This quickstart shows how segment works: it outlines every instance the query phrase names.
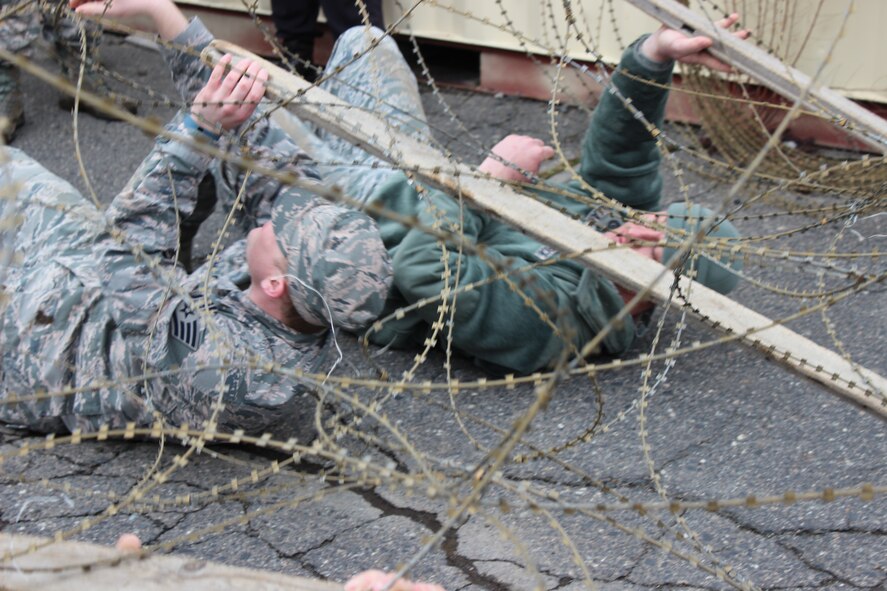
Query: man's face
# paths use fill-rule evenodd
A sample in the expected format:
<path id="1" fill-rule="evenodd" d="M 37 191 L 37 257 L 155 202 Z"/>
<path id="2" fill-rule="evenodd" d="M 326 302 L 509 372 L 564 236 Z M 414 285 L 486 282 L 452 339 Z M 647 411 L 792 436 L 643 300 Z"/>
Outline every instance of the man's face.
<path id="1" fill-rule="evenodd" d="M 271 221 L 250 231 L 247 238 L 246 253 L 246 258 L 250 276 L 254 282 L 259 281 L 267 277 L 281 274 L 285 272 L 286 266 L 285 258 L 277 243 Z"/>

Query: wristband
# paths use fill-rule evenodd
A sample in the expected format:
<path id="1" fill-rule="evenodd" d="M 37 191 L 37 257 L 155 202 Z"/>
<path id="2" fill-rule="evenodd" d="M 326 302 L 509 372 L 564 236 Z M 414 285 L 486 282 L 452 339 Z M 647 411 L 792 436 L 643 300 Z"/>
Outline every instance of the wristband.
<path id="1" fill-rule="evenodd" d="M 184 118 L 184 124 L 185 128 L 191 131 L 198 131 L 214 141 L 218 141 L 220 139 L 221 135 L 208 130 L 200 126 L 194 118 L 190 114 L 186 114 Z"/>

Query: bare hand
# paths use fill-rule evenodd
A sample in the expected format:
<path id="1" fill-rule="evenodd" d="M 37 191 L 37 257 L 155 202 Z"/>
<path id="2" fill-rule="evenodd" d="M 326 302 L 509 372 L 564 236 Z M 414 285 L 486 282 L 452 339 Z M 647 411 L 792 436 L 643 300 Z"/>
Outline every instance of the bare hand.
<path id="1" fill-rule="evenodd" d="M 233 57 L 228 54 L 223 56 L 213 70 L 208 82 L 196 97 L 191 109 L 191 114 L 198 124 L 210 131 L 216 132 L 220 129 L 227 130 L 235 129 L 248 119 L 255 110 L 265 91 L 265 83 L 268 79 L 268 73 L 259 64 L 249 60 L 243 60 L 229 69 Z"/>
<path id="2" fill-rule="evenodd" d="M 714 43 L 709 37 L 699 35 L 691 37 L 680 31 L 666 27 L 662 27 L 647 38 L 641 48 L 645 56 L 654 61 L 662 63 L 672 60 L 676 60 L 682 63 L 703 65 L 717 71 L 728 72 L 732 71 L 731 67 L 705 51 Z M 739 15 L 735 13 L 715 23 L 719 28 L 728 29 L 739 21 Z M 732 34 L 737 38 L 746 39 L 751 34 L 746 30 L 741 30 Z"/>
<path id="3" fill-rule="evenodd" d="M 621 226 L 610 232 L 603 234 L 618 244 L 623 244 L 628 245 L 631 249 L 640 254 L 658 262 L 662 262 L 663 250 L 661 244 L 664 239 L 664 233 L 633 222 L 626 222 Z"/>
<path id="4" fill-rule="evenodd" d="M 358 574 L 350 579 L 345 585 L 345 591 L 380 591 L 388 585 L 394 578 L 394 574 L 376 570 L 369 570 Z M 440 585 L 418 582 L 413 582 L 407 579 L 400 579 L 391 587 L 391 591 L 445 591 Z"/>
<path id="5" fill-rule="evenodd" d="M 492 149 L 492 153 L 498 156 L 502 161 L 513 164 L 523 170 L 534 174 L 538 173 L 542 162 L 553 157 L 555 153 L 554 149 L 544 144 L 542 140 L 526 136 L 512 134 L 504 138 Z M 518 170 L 507 165 L 492 157 L 487 157 L 480 166 L 478 170 L 500 179 L 511 181 L 528 181 L 527 177 Z"/>
<path id="6" fill-rule="evenodd" d="M 172 40 L 187 28 L 188 22 L 182 13 L 171 0 L 68 0 L 69 6 L 82 16 L 108 18 L 120 21 L 132 21 L 131 24 L 137 28 L 147 27 L 149 31 L 157 33 L 164 39 Z"/>
<path id="7" fill-rule="evenodd" d="M 636 253 L 661 263 L 663 256 L 663 249 L 664 233 L 633 222 L 627 222 L 610 232 L 603 234 L 618 244 L 626 244 Z M 638 316 L 655 306 L 650 300 L 642 300 L 633 307 L 630 312 L 634 316 Z M 635 297 L 636 292 L 625 288 L 620 285 L 616 284 L 617 290 L 626 305 Z M 642 217 L 652 222 L 664 223 L 664 217 L 658 214 L 648 214 Z"/>
<path id="8" fill-rule="evenodd" d="M 152 3 L 157 0 L 69 0 L 68 5 L 79 14 L 85 16 L 105 17 L 119 19 L 124 19 L 134 17 L 143 16 L 149 14 Z"/>

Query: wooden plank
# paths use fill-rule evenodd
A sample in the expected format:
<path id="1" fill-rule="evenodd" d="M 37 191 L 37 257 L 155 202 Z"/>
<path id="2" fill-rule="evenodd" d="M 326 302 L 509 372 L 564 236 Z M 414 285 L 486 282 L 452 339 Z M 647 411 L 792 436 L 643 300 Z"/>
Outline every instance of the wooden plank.
<path id="1" fill-rule="evenodd" d="M 887 153 L 887 121 L 827 87 L 812 83 L 811 77 L 789 66 L 777 58 L 752 44 L 725 33 L 723 29 L 717 28 L 712 21 L 692 11 L 675 0 L 627 0 L 632 4 L 669 27 L 708 36 L 715 41 L 709 52 L 781 95 L 793 101 L 798 101 L 809 87 L 802 105 L 814 112 L 827 114 L 838 125 L 861 138 L 881 153 Z"/>
<path id="2" fill-rule="evenodd" d="M 270 572 L 224 565 L 186 556 L 147 554 L 143 559 L 125 554 L 114 548 L 81 542 L 57 542 L 46 545 L 48 539 L 14 534 L 0 533 L 0 545 L 6 553 L 16 553 L 38 545 L 43 547 L 33 552 L 0 562 L 0 589 L 7 591 L 39 590 L 44 591 L 167 591 L 171 589 L 186 591 L 229 591 L 247 589 L 255 591 L 342 591 L 342 585 L 333 583 Z"/>
<path id="3" fill-rule="evenodd" d="M 299 95 L 287 107 L 300 118 L 311 121 L 395 165 L 413 171 L 422 180 L 463 196 L 473 204 L 563 252 L 584 252 L 580 260 L 619 284 L 636 291 L 651 285 L 650 297 L 660 303 L 669 302 L 672 274 L 663 265 L 629 250 L 609 248 L 613 243 L 592 228 L 557 212 L 536 200 L 522 195 L 497 180 L 478 176 L 470 167 L 448 160 L 432 146 L 400 133 L 374 114 L 356 110 L 333 95 L 311 85 L 302 79 L 232 44 L 217 40 L 205 53 L 206 60 L 215 61 L 219 55 L 213 48 L 239 57 L 259 60 L 269 73 L 268 95 L 281 101 Z M 780 325 L 773 326 L 773 321 L 700 284 L 693 283 L 689 302 L 722 331 L 743 336 L 742 342 L 751 345 L 798 372 L 822 383 L 838 393 L 887 417 L 887 380 L 876 373 L 850 363 L 839 355 Z M 685 294 L 691 281 L 685 277 L 681 282 Z M 286 124 L 286 118 L 276 117 L 277 122 Z"/>

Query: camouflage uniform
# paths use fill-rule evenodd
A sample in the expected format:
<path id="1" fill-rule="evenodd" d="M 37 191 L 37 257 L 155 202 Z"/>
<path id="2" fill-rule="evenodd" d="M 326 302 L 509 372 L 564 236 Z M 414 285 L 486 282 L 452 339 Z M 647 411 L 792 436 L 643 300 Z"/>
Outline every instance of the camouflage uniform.
<path id="1" fill-rule="evenodd" d="M 66 0 L 0 0 L 0 10 L 7 11 L 9 15 L 0 21 L 0 47 L 8 51 L 17 53 L 21 52 L 30 57 L 30 47 L 41 33 L 46 41 L 54 46 L 62 58 L 67 58 L 78 64 L 81 51 L 81 31 L 85 32 L 88 49 L 94 49 L 101 41 L 101 30 L 99 26 L 89 21 L 78 22 L 66 15 L 68 4 Z"/>
<path id="2" fill-rule="evenodd" d="M 0 220 L 16 219 L 2 238 L 19 259 L 0 266 L 4 302 L 0 322 L 0 394 L 5 400 L 43 392 L 58 395 L 0 405 L 0 420 L 46 431 L 118 427 L 130 422 L 147 426 L 156 415 L 173 424 L 201 425 L 211 417 L 216 400 L 225 403 L 215 422 L 220 429 L 305 437 L 312 432 L 314 407 L 306 393 L 305 380 L 281 372 L 325 373 L 329 368 L 330 330 L 308 335 L 294 331 L 259 309 L 242 289 L 250 282 L 244 262 L 245 240 L 230 246 L 212 267 L 205 266 L 189 276 L 174 262 L 179 220 L 193 214 L 198 182 L 216 162 L 181 141 L 160 138 L 128 185 L 102 215 L 68 184 L 16 149 L 7 149 L 9 161 L 0 167 L 0 187 L 15 187 L 14 198 L 0 202 Z M 375 224 L 362 214 L 332 205 L 260 175 L 228 170 L 228 178 L 246 186 L 248 205 L 277 203 L 275 225 L 287 258 L 293 304 L 306 318 L 356 329 L 373 319 L 382 308 L 390 281 L 390 265 Z M 300 150 L 266 120 L 258 122 L 246 139 L 260 142 L 250 153 L 261 165 L 309 177 L 316 175 Z M 200 130 L 189 130 L 181 115 L 167 127 L 171 132 L 205 141 Z M 223 138 L 218 145 L 225 150 L 240 149 Z M 315 230 L 312 236 L 295 239 L 309 227 Z M 251 219 L 266 217 L 264 211 L 252 210 Z M 323 287 L 327 284 L 337 286 L 334 294 Z M 305 284 L 317 289 L 306 296 Z"/>
<path id="3" fill-rule="evenodd" d="M 85 32 L 87 48 L 92 56 L 101 39 L 101 28 L 88 21 L 78 22 L 66 16 L 67 0 L 0 0 L 0 9 L 10 14 L 0 20 L 0 48 L 31 57 L 31 45 L 41 33 L 46 41 L 53 45 L 64 74 L 68 75 L 79 67 L 81 56 L 81 31 Z M 16 125 L 24 119 L 18 69 L 7 62 L 0 60 L 0 112 L 0 116 L 5 115 Z M 92 112 L 87 106 L 83 109 Z"/>

